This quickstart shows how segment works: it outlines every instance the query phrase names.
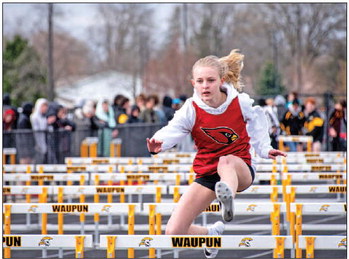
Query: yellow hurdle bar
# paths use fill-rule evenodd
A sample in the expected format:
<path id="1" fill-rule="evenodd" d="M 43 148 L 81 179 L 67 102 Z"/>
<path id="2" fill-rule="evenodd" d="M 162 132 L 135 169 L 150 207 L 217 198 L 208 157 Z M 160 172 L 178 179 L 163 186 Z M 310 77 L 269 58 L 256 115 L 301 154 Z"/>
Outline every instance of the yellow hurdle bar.
<path id="1" fill-rule="evenodd" d="M 30 194 L 26 194 L 26 201 L 27 203 L 31 203 L 31 199 Z M 26 173 L 29 174 L 31 173 L 31 167 L 28 165 L 26 169 Z M 31 182 L 30 181 L 26 181 L 26 185 L 29 186 L 31 185 Z"/>
<path id="2" fill-rule="evenodd" d="M 10 164 L 16 164 L 16 155 L 14 154 L 10 154 Z"/>
<path id="3" fill-rule="evenodd" d="M 175 185 L 180 185 L 181 179 L 180 175 L 178 173 L 176 176 L 176 180 Z"/>
<path id="4" fill-rule="evenodd" d="M 11 228 L 10 230 L 11 224 L 11 205 L 5 205 L 5 209 L 4 226 L 4 235 L 11 234 Z M 4 258 L 11 258 L 11 252 L 10 247 L 6 247 L 8 248 L 4 248 Z"/>
<path id="5" fill-rule="evenodd" d="M 195 175 L 191 174 L 190 173 L 188 183 L 189 185 L 193 183 L 194 181 L 194 176 Z"/>
<path id="6" fill-rule="evenodd" d="M 156 191 L 155 202 L 157 203 L 161 203 L 161 197 L 162 199 L 161 192 L 161 187 L 156 187 Z"/>
<path id="7" fill-rule="evenodd" d="M 155 211 L 156 205 L 152 204 L 153 205 L 149 205 L 149 235 L 155 235 Z M 149 258 L 155 258 L 155 250 L 154 248 L 150 248 L 149 251 Z"/>
<path id="8" fill-rule="evenodd" d="M 305 237 L 306 241 L 306 258 L 314 258 L 314 243 L 315 237 Z"/>
<path id="9" fill-rule="evenodd" d="M 270 195 L 271 202 L 277 202 L 278 200 L 278 187 L 274 186 L 273 188 L 272 186 L 272 191 Z M 272 176 L 274 176 L 273 174 Z"/>
<path id="10" fill-rule="evenodd" d="M 116 236 L 107 236 L 107 258 L 115 258 L 115 246 Z"/>
<path id="11" fill-rule="evenodd" d="M 100 218 L 99 217 L 99 213 L 95 213 L 94 216 L 94 221 L 95 223 L 99 222 Z M 100 199 L 99 194 L 94 194 L 94 203 L 99 203 L 99 197 Z M 95 178 L 95 184 L 98 185 L 99 185 L 99 175 L 96 175 Z"/>
<path id="12" fill-rule="evenodd" d="M 175 186 L 177 187 L 174 187 L 174 189 L 173 202 L 177 203 L 179 201 L 180 195 L 179 191 L 179 187 Z"/>
<path id="13" fill-rule="evenodd" d="M 125 195 L 124 193 L 120 193 L 120 203 L 125 203 Z M 120 171 L 120 173 L 125 173 L 125 169 L 124 166 L 121 166 Z M 120 183 L 120 185 L 125 185 L 125 181 L 123 180 L 121 180 Z"/>
<path id="14" fill-rule="evenodd" d="M 47 213 L 42 213 L 41 217 L 42 221 L 42 234 L 45 235 L 47 234 Z M 42 194 L 40 194 L 39 202 L 42 203 L 47 203 L 47 187 L 43 187 L 43 191 Z"/>
<path id="15" fill-rule="evenodd" d="M 112 194 L 108 194 L 107 197 L 107 201 L 108 203 L 112 203 L 113 202 L 113 198 Z M 112 173 L 113 171 L 113 167 L 111 166 L 109 166 L 108 171 L 108 173 Z M 108 183 L 109 186 L 112 186 L 113 182 L 112 180 L 109 180 Z"/>
<path id="16" fill-rule="evenodd" d="M 62 213 L 58 213 L 58 234 L 63 234 L 64 230 L 63 231 L 64 218 L 64 214 Z M 62 203 L 64 202 L 63 195 L 63 187 L 59 187 L 58 190 L 58 203 Z"/>
<path id="17" fill-rule="evenodd" d="M 307 142 L 307 152 L 311 152 L 312 150 L 312 142 L 313 141 L 309 140 Z"/>
<path id="18" fill-rule="evenodd" d="M 284 243 L 285 237 L 275 237 L 276 241 L 276 247 L 273 252 L 273 258 L 284 258 Z"/>
<path id="19" fill-rule="evenodd" d="M 131 205 L 128 205 L 129 210 L 128 215 L 128 235 L 134 235 L 134 231 L 135 217 L 135 205 L 133 204 L 129 204 Z M 128 251 L 128 258 L 134 258 L 134 248 L 129 248 Z"/>
<path id="20" fill-rule="evenodd" d="M 84 258 L 84 241 L 85 237 L 83 236 L 75 236 L 76 242 L 76 258 Z"/>
<path id="21" fill-rule="evenodd" d="M 44 173 L 43 166 L 40 166 L 39 168 L 39 172 L 37 173 L 42 174 Z M 42 186 L 43 184 L 44 186 L 44 181 L 43 180 L 39 180 L 38 183 L 38 185 Z"/>
<path id="22" fill-rule="evenodd" d="M 302 233 L 302 209 L 303 205 L 301 204 L 296 204 L 296 215 L 295 228 L 296 246 L 296 258 L 302 258 L 302 251 L 299 247 L 299 235 L 303 234 Z"/>
<path id="23" fill-rule="evenodd" d="M 280 235 L 280 204 L 273 204 L 274 206 L 274 210 L 271 214 L 270 219 L 272 223 L 272 235 Z"/>
<path id="24" fill-rule="evenodd" d="M 86 142 L 84 141 L 83 140 L 80 146 L 80 156 L 83 157 L 88 157 L 88 146 Z"/>
<path id="25" fill-rule="evenodd" d="M 85 179 L 84 175 L 81 175 L 80 178 L 80 184 L 81 186 L 85 184 Z M 85 215 L 86 214 L 82 213 L 80 215 L 80 221 L 81 223 L 85 222 Z M 80 203 L 85 203 L 85 196 L 86 195 L 82 194 L 80 196 Z"/>
<path id="26" fill-rule="evenodd" d="M 89 147 L 89 157 L 97 157 L 97 143 L 91 143 Z"/>

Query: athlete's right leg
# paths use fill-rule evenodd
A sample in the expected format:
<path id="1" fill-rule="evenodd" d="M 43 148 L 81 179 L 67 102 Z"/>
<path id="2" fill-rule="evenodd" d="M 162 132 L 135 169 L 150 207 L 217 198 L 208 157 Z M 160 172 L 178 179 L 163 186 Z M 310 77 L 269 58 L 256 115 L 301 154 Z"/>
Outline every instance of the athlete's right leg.
<path id="1" fill-rule="evenodd" d="M 195 219 L 201 212 L 207 208 L 216 197 L 215 192 L 195 182 L 190 185 L 188 190 L 184 193 L 180 199 L 167 224 L 166 231 L 166 235 L 207 235 L 208 231 L 207 227 L 204 227 L 193 225 L 192 224 Z"/>

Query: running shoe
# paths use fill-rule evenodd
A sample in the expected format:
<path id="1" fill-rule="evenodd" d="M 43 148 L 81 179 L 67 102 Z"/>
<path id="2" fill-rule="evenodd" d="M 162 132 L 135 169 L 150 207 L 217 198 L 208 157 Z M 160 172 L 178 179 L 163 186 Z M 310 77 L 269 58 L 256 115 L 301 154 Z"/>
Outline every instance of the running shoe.
<path id="1" fill-rule="evenodd" d="M 216 222 L 216 223 L 209 227 L 208 228 L 208 233 L 209 235 L 220 236 L 224 232 L 225 226 L 223 222 L 219 221 Z M 214 258 L 216 257 L 218 253 L 218 249 L 216 248 L 205 248 L 204 251 L 205 257 L 208 258 Z"/>
<path id="2" fill-rule="evenodd" d="M 222 217 L 225 222 L 229 222 L 233 220 L 233 210 L 234 212 L 233 197 L 232 192 L 230 188 L 226 183 L 220 181 L 216 183 L 215 187 L 215 191 L 217 199 L 220 205 L 220 208 L 222 213 Z"/>

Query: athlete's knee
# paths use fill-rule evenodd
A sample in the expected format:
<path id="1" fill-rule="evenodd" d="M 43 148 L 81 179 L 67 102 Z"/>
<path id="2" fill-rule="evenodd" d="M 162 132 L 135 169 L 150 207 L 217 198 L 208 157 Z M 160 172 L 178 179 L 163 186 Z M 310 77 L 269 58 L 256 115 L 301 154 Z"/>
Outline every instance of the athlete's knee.
<path id="1" fill-rule="evenodd" d="M 229 155 L 225 156 L 221 156 L 219 159 L 219 165 L 223 165 L 230 166 L 234 165 L 238 160 L 239 158 L 233 155 Z"/>
<path id="2" fill-rule="evenodd" d="M 187 230 L 186 232 L 182 227 L 174 225 L 175 224 L 167 224 L 165 232 L 166 235 L 182 235 L 187 234 Z"/>

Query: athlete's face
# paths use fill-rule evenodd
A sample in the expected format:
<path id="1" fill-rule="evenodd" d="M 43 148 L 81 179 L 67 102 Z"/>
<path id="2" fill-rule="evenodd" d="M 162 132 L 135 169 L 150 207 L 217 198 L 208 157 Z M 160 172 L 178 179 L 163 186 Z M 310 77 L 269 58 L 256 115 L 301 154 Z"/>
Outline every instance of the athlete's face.
<path id="1" fill-rule="evenodd" d="M 223 83 L 223 79 L 220 78 L 218 70 L 213 67 L 199 66 L 193 70 L 193 76 L 192 83 L 197 92 L 199 96 L 206 104 L 210 104 L 216 100 L 220 99 L 221 94 L 220 87 Z"/>

